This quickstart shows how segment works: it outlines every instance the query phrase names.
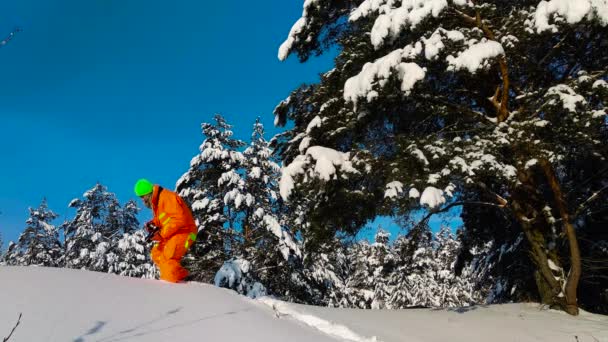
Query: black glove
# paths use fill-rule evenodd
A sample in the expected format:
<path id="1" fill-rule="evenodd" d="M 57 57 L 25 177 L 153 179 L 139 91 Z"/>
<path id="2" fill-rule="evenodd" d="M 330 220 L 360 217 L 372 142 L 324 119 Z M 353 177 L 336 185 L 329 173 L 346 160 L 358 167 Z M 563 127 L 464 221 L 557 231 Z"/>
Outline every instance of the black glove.
<path id="1" fill-rule="evenodd" d="M 146 223 L 145 223 L 144 227 L 147 232 L 150 233 L 154 232 L 154 231 L 158 230 L 158 227 L 152 222 L 154 221 L 150 221 Z"/>

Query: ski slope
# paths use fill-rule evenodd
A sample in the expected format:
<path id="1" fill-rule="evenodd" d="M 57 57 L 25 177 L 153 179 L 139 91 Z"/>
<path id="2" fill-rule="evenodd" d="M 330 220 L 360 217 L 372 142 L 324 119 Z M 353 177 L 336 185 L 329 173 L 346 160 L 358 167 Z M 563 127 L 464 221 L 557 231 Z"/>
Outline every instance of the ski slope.
<path id="1" fill-rule="evenodd" d="M 28 267 L 0 267 L 0 338 L 8 336 L 16 322 L 19 312 L 24 314 L 9 342 L 68 341 L 78 342 L 93 341 L 105 342 L 116 341 L 307 341 L 382 341 L 387 342 L 494 341 L 608 342 L 608 317 L 583 312 L 578 318 L 551 310 L 540 310 L 537 304 L 514 304 L 467 308 L 459 310 L 360 310 L 334 309 L 291 304 L 267 298 L 252 300 L 227 290 L 200 283 L 172 284 L 156 280 L 128 278 L 107 274 L 75 270 Z"/>

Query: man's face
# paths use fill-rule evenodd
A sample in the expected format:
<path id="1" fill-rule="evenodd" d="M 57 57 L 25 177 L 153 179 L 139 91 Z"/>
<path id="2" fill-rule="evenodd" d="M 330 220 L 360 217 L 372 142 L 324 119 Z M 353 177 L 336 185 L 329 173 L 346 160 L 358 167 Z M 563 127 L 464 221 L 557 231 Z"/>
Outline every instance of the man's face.
<path id="1" fill-rule="evenodd" d="M 147 208 L 152 209 L 152 205 L 151 200 L 152 194 L 148 194 L 140 197 L 144 204 Z"/>

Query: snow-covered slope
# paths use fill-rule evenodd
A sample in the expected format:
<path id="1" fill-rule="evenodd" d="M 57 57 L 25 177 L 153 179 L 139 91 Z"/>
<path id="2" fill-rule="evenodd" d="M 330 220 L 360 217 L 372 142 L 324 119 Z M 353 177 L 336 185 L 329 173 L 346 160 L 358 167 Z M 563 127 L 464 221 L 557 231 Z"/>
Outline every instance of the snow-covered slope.
<path id="1" fill-rule="evenodd" d="M 572 317 L 557 311 L 539 309 L 538 305 L 526 304 L 514 304 L 467 308 L 456 310 L 352 310 L 323 308 L 285 303 L 267 298 L 251 300 L 224 289 L 198 283 L 172 284 L 154 280 L 128 278 L 107 274 L 64 269 L 0 267 L 0 338 L 7 336 L 14 325 L 20 312 L 24 314 L 10 342 L 29 341 L 101 341 L 224 341 L 344 341 L 425 342 L 492 341 L 608 342 L 608 317 L 583 312 L 579 317 Z"/>
<path id="2" fill-rule="evenodd" d="M 155 280 L 128 278 L 107 274 L 65 269 L 0 267 L 0 337 L 7 337 L 21 311 L 24 315 L 10 342 L 72 341 L 76 342 L 95 341 L 103 342 L 118 341 L 176 341 L 220 341 L 224 342 L 241 341 L 336 341 L 316 330 L 293 321 L 277 319 L 272 309 L 227 290 L 197 283 L 173 284 Z"/>

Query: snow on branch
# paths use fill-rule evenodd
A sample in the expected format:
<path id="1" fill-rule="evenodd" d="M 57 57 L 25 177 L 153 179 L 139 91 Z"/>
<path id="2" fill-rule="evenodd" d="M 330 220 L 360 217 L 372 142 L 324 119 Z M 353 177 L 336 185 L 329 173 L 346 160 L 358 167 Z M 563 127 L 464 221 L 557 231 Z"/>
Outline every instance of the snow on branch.
<path id="1" fill-rule="evenodd" d="M 336 178 L 336 173 L 338 169 L 343 172 L 350 173 L 359 173 L 352 165 L 349 153 L 344 153 L 328 148 L 320 146 L 312 146 L 307 149 L 306 154 L 297 156 L 291 164 L 283 168 L 281 178 L 279 184 L 281 197 L 286 201 L 294 187 L 294 177 L 300 174 L 305 174 L 305 168 L 309 166 L 314 160 L 314 171 L 310 174 L 312 177 L 321 179 L 325 181 Z"/>
<path id="2" fill-rule="evenodd" d="M 599 0 L 552 0 L 548 1 L 540 1 L 536 9 L 534 17 L 534 23 L 538 34 L 548 30 L 552 32 L 558 32 L 557 26 L 548 22 L 553 18 L 555 22 L 564 20 L 569 24 L 574 24 L 578 23 L 584 19 L 597 19 L 602 26 L 608 25 L 608 2 Z"/>
<path id="3" fill-rule="evenodd" d="M 478 70 L 483 68 L 488 65 L 488 60 L 505 54 L 504 50 L 501 44 L 495 41 L 489 40 L 491 41 L 483 41 L 473 45 L 458 55 L 458 57 L 448 56 L 447 61 L 449 65 L 447 70 L 456 70 L 467 69 L 470 73 L 474 73 Z"/>
<path id="4" fill-rule="evenodd" d="M 356 106 L 359 98 L 366 98 L 369 102 L 379 94 L 373 89 L 376 84 L 383 86 L 392 74 L 396 73 L 399 80 L 401 80 L 401 89 L 405 95 L 409 95 L 415 84 L 426 76 L 426 68 L 421 68 L 418 64 L 411 62 L 407 63 L 402 61 L 404 57 L 420 54 L 422 48 L 422 44 L 418 44 L 414 47 L 409 46 L 404 49 L 398 49 L 372 63 L 366 63 L 359 74 L 348 79 L 344 86 L 344 100 L 352 102 Z"/>
<path id="5" fill-rule="evenodd" d="M 291 29 L 287 39 L 282 43 L 279 49 L 278 57 L 280 61 L 284 61 L 289 55 L 292 50 L 293 46 L 298 40 L 298 36 L 305 28 L 310 20 L 308 14 L 309 11 L 312 6 L 317 4 L 320 0 L 305 0 L 303 7 L 302 17 L 298 19 Z"/>
<path id="6" fill-rule="evenodd" d="M 547 93 L 547 96 L 558 96 L 564 108 L 571 112 L 576 112 L 576 106 L 578 102 L 584 105 L 586 101 L 583 96 L 578 94 L 570 87 L 564 84 L 560 84 L 550 88 Z M 553 104 L 555 100 L 551 100 L 548 104 Z"/>
<path id="7" fill-rule="evenodd" d="M 372 43 L 376 49 L 380 48 L 387 40 L 391 40 L 400 35 L 402 31 L 408 28 L 414 28 L 429 16 L 438 17 L 441 13 L 448 5 L 447 0 L 403 0 L 400 7 L 394 7 L 396 1 L 390 0 L 386 1 L 368 0 L 362 3 L 356 10 L 351 13 L 349 20 L 354 21 L 367 16 L 377 11 L 381 13 L 376 20 L 371 31 L 371 39 Z"/>

